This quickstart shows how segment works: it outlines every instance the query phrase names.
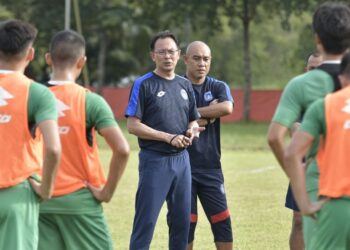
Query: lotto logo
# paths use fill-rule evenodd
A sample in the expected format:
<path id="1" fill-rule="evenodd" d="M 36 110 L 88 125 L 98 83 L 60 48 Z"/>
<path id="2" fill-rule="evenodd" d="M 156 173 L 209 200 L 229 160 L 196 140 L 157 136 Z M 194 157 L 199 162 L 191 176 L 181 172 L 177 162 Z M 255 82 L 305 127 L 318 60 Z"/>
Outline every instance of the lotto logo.
<path id="1" fill-rule="evenodd" d="M 68 134 L 70 130 L 71 129 L 67 126 L 61 126 L 63 127 L 59 127 L 59 134 Z"/>
<path id="2" fill-rule="evenodd" d="M 161 97 L 165 95 L 167 93 L 163 91 L 159 91 L 157 94 L 157 97 Z"/>
<path id="3" fill-rule="evenodd" d="M 9 123 L 12 117 L 11 115 L 0 115 L 0 123 Z"/>
<path id="4" fill-rule="evenodd" d="M 4 89 L 5 88 L 0 87 L 0 106 L 4 106 L 8 105 L 8 104 L 7 100 L 10 99 L 14 98 L 14 96 Z"/>
<path id="5" fill-rule="evenodd" d="M 69 110 L 70 108 L 64 103 L 60 100 L 56 98 L 56 102 L 58 113 L 58 117 L 64 117 L 65 115 L 65 111 Z"/>

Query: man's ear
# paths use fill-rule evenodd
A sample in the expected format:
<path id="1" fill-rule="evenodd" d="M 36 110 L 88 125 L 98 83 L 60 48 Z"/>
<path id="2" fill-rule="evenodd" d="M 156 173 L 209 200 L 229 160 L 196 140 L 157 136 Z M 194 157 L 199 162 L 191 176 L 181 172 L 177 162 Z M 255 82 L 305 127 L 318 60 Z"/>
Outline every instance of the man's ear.
<path id="1" fill-rule="evenodd" d="M 314 40 L 316 45 L 320 44 L 321 42 L 320 38 L 319 38 L 318 34 L 315 33 L 314 36 Z"/>
<path id="2" fill-rule="evenodd" d="M 77 64 L 76 64 L 78 69 L 82 69 L 84 66 L 87 60 L 87 57 L 85 56 L 83 56 L 79 58 L 77 62 Z"/>
<path id="3" fill-rule="evenodd" d="M 320 38 L 318 34 L 315 33 L 314 36 L 314 40 L 317 50 L 321 52 L 321 49 L 323 52 L 323 46 Z"/>
<path id="4" fill-rule="evenodd" d="M 338 78 L 342 88 L 346 88 L 345 87 L 349 86 L 350 82 L 350 80 L 346 77 L 348 76 L 340 75 L 339 74 Z"/>
<path id="5" fill-rule="evenodd" d="M 45 60 L 47 64 L 51 66 L 52 65 L 52 61 L 51 54 L 50 53 L 46 53 L 45 56 Z"/>
<path id="6" fill-rule="evenodd" d="M 150 58 L 151 56 L 152 61 L 155 61 L 155 54 L 152 50 L 150 53 Z"/>
<path id="7" fill-rule="evenodd" d="M 188 57 L 185 55 L 187 54 L 183 55 L 183 60 L 186 65 L 187 63 Z"/>
<path id="8" fill-rule="evenodd" d="M 29 47 L 31 48 L 28 48 L 26 57 L 27 61 L 31 61 L 34 59 L 35 53 L 35 49 L 33 47 Z"/>

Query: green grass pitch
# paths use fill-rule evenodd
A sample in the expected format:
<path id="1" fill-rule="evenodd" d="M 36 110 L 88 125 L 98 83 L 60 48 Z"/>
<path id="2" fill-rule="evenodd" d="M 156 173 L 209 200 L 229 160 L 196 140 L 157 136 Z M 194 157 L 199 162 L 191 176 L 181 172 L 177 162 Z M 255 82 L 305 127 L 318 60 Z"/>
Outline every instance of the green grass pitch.
<path id="1" fill-rule="evenodd" d="M 279 250 L 288 249 L 288 240 L 291 224 L 291 211 L 284 207 L 284 203 L 288 182 L 286 177 L 275 160 L 266 143 L 267 124 L 245 123 L 237 123 L 233 124 L 223 124 L 221 133 L 222 139 L 222 162 L 225 181 L 225 185 L 233 227 L 234 239 L 234 249 L 250 250 Z M 137 139 L 125 131 L 125 123 L 121 121 L 120 125 L 131 146 L 131 155 L 126 170 L 111 202 L 104 205 L 105 212 L 116 250 L 127 250 L 131 232 L 134 212 L 134 201 L 138 180 L 138 152 Z M 198 250 L 210 250 L 215 249 L 209 224 L 202 209 L 199 207 L 199 219 L 197 227 L 194 248 Z M 168 230 L 166 222 L 166 206 L 163 206 L 156 227 L 151 247 L 153 250 L 168 249 Z M 99 138 L 99 143 L 101 145 L 100 154 L 104 165 L 107 169 L 110 153 L 107 147 Z"/>

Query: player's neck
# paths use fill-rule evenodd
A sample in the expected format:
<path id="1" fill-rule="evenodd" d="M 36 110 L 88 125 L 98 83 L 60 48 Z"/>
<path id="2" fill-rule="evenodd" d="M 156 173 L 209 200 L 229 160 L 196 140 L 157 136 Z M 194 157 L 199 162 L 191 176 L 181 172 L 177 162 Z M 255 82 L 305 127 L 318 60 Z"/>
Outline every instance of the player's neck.
<path id="1" fill-rule="evenodd" d="M 175 72 L 173 71 L 162 71 L 156 68 L 154 71 L 155 74 L 165 79 L 170 80 L 174 79 L 175 75 Z"/>
<path id="2" fill-rule="evenodd" d="M 342 59 L 343 55 L 344 54 L 336 54 L 338 55 L 330 54 L 325 54 L 327 53 L 323 54 L 323 59 L 321 60 L 326 61 L 340 61 Z"/>
<path id="3" fill-rule="evenodd" d="M 205 81 L 205 77 L 199 78 L 194 78 L 192 77 L 188 74 L 186 74 L 187 78 L 191 81 L 192 84 L 196 85 L 200 85 L 204 83 Z"/>
<path id="4" fill-rule="evenodd" d="M 60 81 L 75 82 L 76 78 L 77 78 L 75 73 L 69 70 L 53 70 L 53 72 L 51 78 L 52 81 Z"/>
<path id="5" fill-rule="evenodd" d="M 15 62 L 17 63 L 12 63 L 8 62 L 0 61 L 0 69 L 2 70 L 15 71 L 19 72 L 24 73 L 26 65 L 25 65 L 21 63 Z"/>
<path id="6" fill-rule="evenodd" d="M 316 43 L 317 49 L 320 53 L 323 61 L 340 61 L 345 53 L 335 54 L 331 54 L 326 52 L 323 46 L 320 42 Z"/>

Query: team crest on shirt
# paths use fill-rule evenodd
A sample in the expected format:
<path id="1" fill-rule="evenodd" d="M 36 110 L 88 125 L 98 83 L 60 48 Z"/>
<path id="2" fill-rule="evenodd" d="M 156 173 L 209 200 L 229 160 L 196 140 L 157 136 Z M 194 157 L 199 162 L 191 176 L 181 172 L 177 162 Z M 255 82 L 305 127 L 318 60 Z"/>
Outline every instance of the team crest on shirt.
<path id="1" fill-rule="evenodd" d="M 157 93 L 157 97 L 161 97 L 165 95 L 167 93 L 164 91 L 160 91 Z"/>
<path id="2" fill-rule="evenodd" d="M 181 95 L 184 100 L 188 100 L 188 96 L 186 91 L 183 89 L 181 89 L 180 93 Z"/>
<path id="3" fill-rule="evenodd" d="M 15 97 L 3 88 L 1 86 L 0 88 L 0 106 L 6 106 L 8 104 L 7 99 L 11 99 Z"/>
<path id="4" fill-rule="evenodd" d="M 213 100 L 213 96 L 211 92 L 212 91 L 207 91 L 209 92 L 205 92 L 204 95 L 204 100 L 208 102 L 212 101 Z"/>

